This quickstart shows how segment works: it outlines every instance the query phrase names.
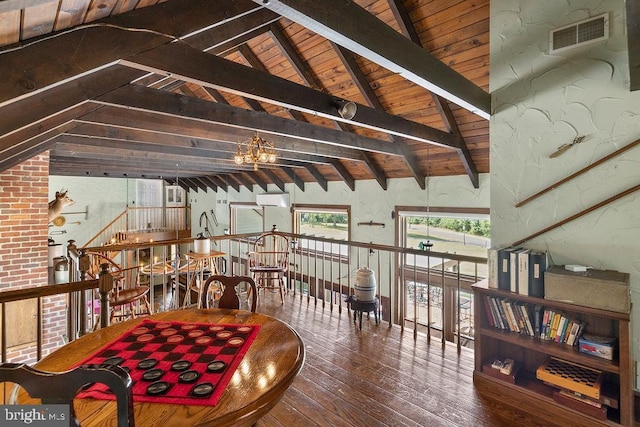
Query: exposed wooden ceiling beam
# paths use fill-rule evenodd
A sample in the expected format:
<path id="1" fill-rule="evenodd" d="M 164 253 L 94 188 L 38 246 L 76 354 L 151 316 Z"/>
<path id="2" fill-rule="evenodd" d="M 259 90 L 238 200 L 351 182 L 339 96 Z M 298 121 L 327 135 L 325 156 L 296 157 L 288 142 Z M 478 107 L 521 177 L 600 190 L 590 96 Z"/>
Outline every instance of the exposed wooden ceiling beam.
<path id="1" fill-rule="evenodd" d="M 203 31 L 184 39 L 189 45 L 197 49 L 207 52 L 215 50 L 229 43 L 237 43 L 241 40 L 244 44 L 244 37 L 248 34 L 253 34 L 257 31 L 266 32 L 270 24 L 280 19 L 280 16 L 266 9 L 257 9 L 245 14 L 240 15 L 228 22 L 223 22 L 216 26 L 213 30 Z M 226 4 L 221 4 L 217 2 L 214 8 L 225 8 Z"/>
<path id="2" fill-rule="evenodd" d="M 178 43 L 173 43 L 133 55 L 121 61 L 122 64 L 149 72 L 168 73 L 179 79 L 245 96 L 287 108 L 292 108 L 311 114 L 316 114 L 323 117 L 396 135 L 449 148 L 458 148 L 458 142 L 451 134 L 361 105 L 353 119 L 349 120 L 340 117 L 336 104 L 337 99 L 329 94 L 309 88 L 275 76 L 267 74 L 222 58 L 204 53 Z M 246 85 L 249 80 L 252 84 Z"/>
<path id="3" fill-rule="evenodd" d="M 636 0 L 625 0 L 627 30 L 628 50 L 630 77 L 630 90 L 633 91 L 640 90 L 640 2 Z"/>
<path id="4" fill-rule="evenodd" d="M 268 186 L 266 182 L 259 175 L 255 173 L 247 174 L 249 173 L 244 172 L 243 174 L 245 175 L 255 182 L 263 191 L 267 192 L 268 190 Z"/>
<path id="5" fill-rule="evenodd" d="M 399 155 L 397 146 L 390 143 L 350 133 L 343 132 L 306 123 L 297 122 L 287 119 L 276 117 L 265 113 L 250 111 L 222 104 L 146 88 L 135 85 L 129 85 L 99 97 L 94 100 L 104 104 L 157 112 L 174 116 L 188 117 L 193 119 L 204 120 L 224 126 L 228 126 L 250 130 L 258 130 L 265 133 L 288 136 L 318 143 L 322 145 L 328 144 L 339 147 L 380 152 L 386 154 Z"/>
<path id="6" fill-rule="evenodd" d="M 90 99 L 127 84 L 132 78 L 141 75 L 139 71 L 135 71 L 121 66 L 116 66 L 109 69 L 100 70 L 94 73 L 61 84 L 27 98 L 23 98 L 0 107 L 0 137 L 4 137 L 25 127 L 33 125 L 67 110 Z M 0 87 L 4 86 L 0 78 Z"/>
<path id="7" fill-rule="evenodd" d="M 284 182 L 271 170 L 262 168 L 261 170 L 264 174 L 268 176 L 272 183 L 277 186 L 280 190 L 284 192 L 285 190 L 285 186 Z"/>
<path id="8" fill-rule="evenodd" d="M 351 175 L 348 171 L 340 161 L 335 159 L 330 162 L 336 171 L 342 178 L 346 185 L 353 191 L 355 191 L 355 181 Z"/>
<path id="9" fill-rule="evenodd" d="M 308 164 L 304 165 L 304 166 L 314 178 L 316 181 L 321 187 L 325 192 L 328 191 L 328 185 L 327 181 L 324 177 L 317 169 L 314 165 Z"/>
<path id="10" fill-rule="evenodd" d="M 234 173 L 236 174 L 232 174 L 233 178 L 235 179 L 243 185 L 251 192 L 253 192 L 253 190 L 254 182 L 248 178 L 245 174 L 241 173 Z"/>
<path id="11" fill-rule="evenodd" d="M 221 180 L 228 186 L 229 186 L 235 190 L 236 192 L 240 192 L 240 185 L 229 175 L 231 174 L 219 174 L 218 177 Z"/>
<path id="12" fill-rule="evenodd" d="M 354 2 L 341 0 L 324 0 L 320 2 L 316 0 L 253 0 L 265 7 L 366 58 L 441 96 L 486 119 L 490 117 L 491 99 L 489 94 L 385 24 Z"/>
<path id="13" fill-rule="evenodd" d="M 200 176 L 199 179 L 201 180 L 215 192 L 217 192 L 218 185 L 212 180 L 211 181 L 210 177 L 205 175 L 206 176 Z"/>
<path id="14" fill-rule="evenodd" d="M 0 81 L 0 106 L 13 100 L 38 93 L 49 87 L 71 79 L 75 79 L 109 65 L 123 57 L 173 41 L 177 38 L 186 36 L 202 29 L 212 27 L 211 22 L 218 23 L 228 20 L 230 16 L 240 16 L 255 9 L 255 5 L 251 5 L 249 0 L 221 0 L 219 6 L 214 8 L 204 0 L 196 0 L 187 2 L 166 2 L 153 7 L 139 9 L 101 21 L 111 26 L 97 26 L 84 27 L 61 34 L 56 37 L 46 38 L 29 45 L 27 49 L 18 49 L 0 53 L 0 73 L 3 77 Z M 115 27 L 115 26 L 151 30 L 153 31 L 132 31 Z"/>
<path id="15" fill-rule="evenodd" d="M 295 173 L 295 172 L 294 168 L 284 167 L 281 170 L 286 173 L 297 187 L 304 192 L 305 190 L 304 181 L 298 177 Z"/>
<path id="16" fill-rule="evenodd" d="M 224 191 L 228 193 L 228 186 L 226 182 L 225 181 L 221 179 L 220 175 L 211 175 L 207 177 L 211 180 L 219 187 Z"/>

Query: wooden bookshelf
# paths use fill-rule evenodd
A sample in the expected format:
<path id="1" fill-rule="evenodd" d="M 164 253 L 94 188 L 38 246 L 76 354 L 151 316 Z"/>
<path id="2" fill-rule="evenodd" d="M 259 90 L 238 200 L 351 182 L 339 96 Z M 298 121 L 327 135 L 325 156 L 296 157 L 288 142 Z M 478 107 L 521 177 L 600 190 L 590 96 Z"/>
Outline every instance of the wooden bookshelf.
<path id="1" fill-rule="evenodd" d="M 488 287 L 487 280 L 473 284 L 475 324 L 475 359 L 474 382 L 482 392 L 502 400 L 507 404 L 531 410 L 537 414 L 543 413 L 551 421 L 556 423 L 566 421 L 567 425 L 634 425 L 633 388 L 633 370 L 631 348 L 630 314 L 603 310 L 527 296 Z M 614 360 L 608 360 L 579 352 L 577 346 L 571 346 L 496 328 L 490 325 L 484 303 L 486 297 L 503 298 L 557 310 L 586 322 L 585 332 L 598 335 L 616 336 L 617 340 L 617 352 Z M 556 402 L 552 396 L 556 388 L 536 379 L 536 369 L 551 357 L 581 365 L 604 373 L 607 386 L 607 393 L 616 396 L 618 409 L 609 407 L 607 411 L 608 420 L 601 420 Z M 521 367 L 513 384 L 489 373 L 483 372 L 483 366 L 495 355 L 512 358 Z"/>

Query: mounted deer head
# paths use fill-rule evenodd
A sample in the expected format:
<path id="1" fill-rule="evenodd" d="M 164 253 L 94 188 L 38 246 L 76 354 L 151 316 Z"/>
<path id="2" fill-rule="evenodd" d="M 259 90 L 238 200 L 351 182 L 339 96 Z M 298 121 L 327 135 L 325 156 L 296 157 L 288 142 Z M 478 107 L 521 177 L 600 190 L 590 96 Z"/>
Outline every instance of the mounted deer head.
<path id="1" fill-rule="evenodd" d="M 65 206 L 70 206 L 75 204 L 75 201 L 67 196 L 68 190 L 64 191 L 56 191 L 55 200 L 48 203 L 48 218 L 49 222 L 53 221 L 56 218 L 61 215 L 62 211 Z"/>

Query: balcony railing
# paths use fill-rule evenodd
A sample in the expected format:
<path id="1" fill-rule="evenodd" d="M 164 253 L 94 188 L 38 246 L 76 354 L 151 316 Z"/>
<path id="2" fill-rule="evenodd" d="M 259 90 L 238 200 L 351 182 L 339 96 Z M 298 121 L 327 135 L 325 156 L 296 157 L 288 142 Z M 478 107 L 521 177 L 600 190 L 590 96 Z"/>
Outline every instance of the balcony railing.
<path id="1" fill-rule="evenodd" d="M 443 344 L 448 341 L 457 343 L 458 349 L 473 342 L 473 307 L 471 285 L 486 276 L 486 258 L 474 257 L 372 244 L 281 233 L 289 237 L 291 244 L 286 284 L 290 294 L 324 310 L 343 312 L 349 308 L 344 299 L 354 292 L 355 272 L 364 265 L 374 271 L 380 303 L 381 318 L 390 325 L 398 325 L 403 329 L 412 329 L 414 338 L 426 335 L 428 341 L 434 334 Z M 4 314 L 6 304 L 23 299 L 36 298 L 38 302 L 38 314 L 33 321 L 38 331 L 36 343 L 32 343 L 31 354 L 22 346 L 18 354 L 12 348 L 2 347 L 2 361 L 15 361 L 16 353 L 22 362 L 38 360 L 56 347 L 45 340 L 47 324 L 45 317 L 56 315 L 50 308 L 44 309 L 43 299 L 56 297 L 64 302 L 57 308 L 63 315 L 56 324 L 64 322 L 65 338 L 56 344 L 61 345 L 92 330 L 96 325 L 97 280 L 80 281 L 79 264 L 73 256 L 71 284 L 46 286 L 25 290 L 0 292 L 0 303 Z M 192 264 L 186 262 L 186 254 L 193 250 L 193 238 L 160 241 L 119 244 L 81 249 L 81 251 L 105 252 L 124 268 L 140 268 L 141 275 L 154 291 L 156 311 L 181 308 L 182 303 L 176 295 L 183 294 L 190 280 L 199 280 L 199 273 Z M 257 234 L 212 237 L 211 249 L 226 254 L 216 259 L 218 272 L 231 275 L 249 275 L 248 253 Z M 4 341 L 10 320 L 3 317 L 1 333 Z M 176 273 L 175 264 L 181 267 Z"/>

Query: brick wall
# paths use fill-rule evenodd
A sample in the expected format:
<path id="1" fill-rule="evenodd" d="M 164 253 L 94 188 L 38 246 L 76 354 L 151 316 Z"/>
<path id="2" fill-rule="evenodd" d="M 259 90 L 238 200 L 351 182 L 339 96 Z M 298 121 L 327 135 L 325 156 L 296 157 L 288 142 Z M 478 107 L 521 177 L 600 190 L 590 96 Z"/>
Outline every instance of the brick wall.
<path id="1" fill-rule="evenodd" d="M 48 255 L 48 220 L 47 216 L 49 176 L 49 154 L 46 152 L 0 173 L 0 290 L 22 288 L 48 285 L 47 259 Z M 62 295 L 43 299 L 43 356 L 63 343 L 62 337 L 66 332 L 66 297 Z M 34 348 L 19 346 L 8 351 L 7 361 L 20 362 L 34 362 L 36 357 Z M 36 326 L 34 318 L 34 325 L 20 325 L 21 330 Z M 7 326 L 11 327 L 13 319 L 8 319 Z"/>

